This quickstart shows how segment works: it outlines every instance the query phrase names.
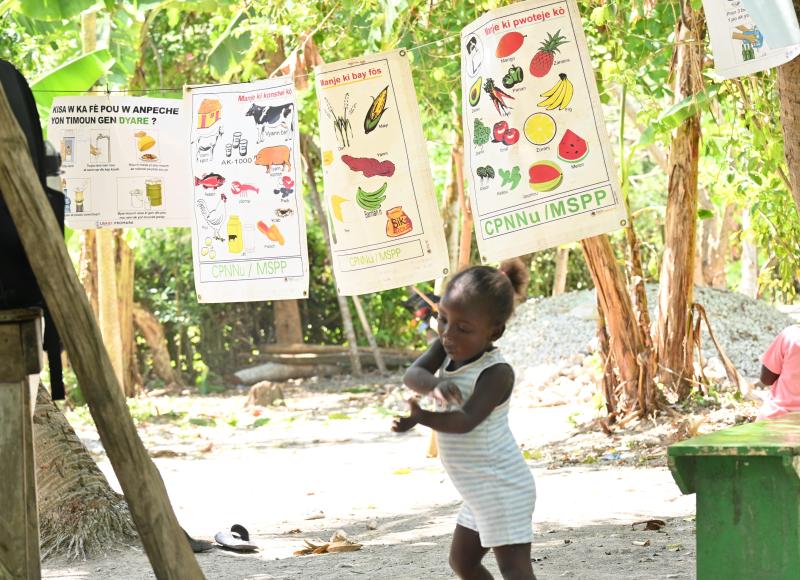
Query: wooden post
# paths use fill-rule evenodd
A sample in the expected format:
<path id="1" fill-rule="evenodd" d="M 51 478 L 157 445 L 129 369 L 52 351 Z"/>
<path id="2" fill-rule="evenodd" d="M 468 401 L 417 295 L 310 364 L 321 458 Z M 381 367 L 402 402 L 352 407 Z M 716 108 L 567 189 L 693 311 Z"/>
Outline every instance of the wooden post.
<path id="1" fill-rule="evenodd" d="M 103 444 L 123 490 L 145 550 L 158 579 L 200 580 L 203 576 L 173 512 L 161 477 L 138 436 L 88 300 L 78 280 L 54 214 L 42 188 L 28 152 L 26 139 L 12 112 L 4 91 L 0 87 L 0 127 L 5 128 L 0 135 L 0 190 L 13 220 L 37 281 L 68 352 L 77 378 L 88 404 Z"/>
<path id="2" fill-rule="evenodd" d="M 2 517 L 0 524 L 0 578 L 39 580 L 40 574 L 39 536 L 32 418 L 36 395 L 37 378 L 41 368 L 41 309 L 32 308 L 0 311 L 0 419 L 0 457 L 3 461 L 0 476 L 0 513 Z"/>

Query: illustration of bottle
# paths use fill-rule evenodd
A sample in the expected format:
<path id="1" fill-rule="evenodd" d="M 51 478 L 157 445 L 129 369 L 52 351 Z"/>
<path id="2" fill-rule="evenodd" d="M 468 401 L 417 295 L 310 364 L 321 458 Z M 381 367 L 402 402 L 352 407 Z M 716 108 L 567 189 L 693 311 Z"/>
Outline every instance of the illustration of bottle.
<path id="1" fill-rule="evenodd" d="M 146 189 L 146 194 L 151 207 L 157 207 L 161 206 L 163 202 L 162 195 L 162 183 L 161 179 L 146 179 L 145 183 Z"/>
<path id="2" fill-rule="evenodd" d="M 72 201 L 70 197 L 69 197 L 66 179 L 62 178 L 61 181 L 61 187 L 64 198 L 65 204 L 65 213 L 71 213 L 72 209 L 71 208 Z"/>
<path id="3" fill-rule="evenodd" d="M 239 215 L 231 215 L 228 220 L 227 228 L 228 240 L 228 251 L 232 254 L 237 254 L 241 253 L 243 249 L 242 228 L 242 224 Z"/>
<path id="4" fill-rule="evenodd" d="M 403 210 L 402 206 L 397 206 L 387 211 L 386 235 L 390 237 L 396 237 L 401 236 L 412 231 L 413 225 L 409 217 Z"/>
<path id="5" fill-rule="evenodd" d="M 82 213 L 84 210 L 84 189 L 75 189 L 75 202 L 76 206 L 75 211 L 78 213 Z"/>

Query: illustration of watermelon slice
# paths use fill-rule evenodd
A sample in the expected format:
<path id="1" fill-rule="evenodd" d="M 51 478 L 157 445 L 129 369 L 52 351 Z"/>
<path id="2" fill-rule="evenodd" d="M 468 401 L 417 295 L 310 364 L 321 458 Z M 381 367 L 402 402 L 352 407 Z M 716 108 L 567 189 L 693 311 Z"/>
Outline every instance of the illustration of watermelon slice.
<path id="1" fill-rule="evenodd" d="M 567 129 L 558 147 L 558 158 L 563 161 L 569 163 L 576 163 L 582 161 L 588 154 L 588 145 L 585 140 L 570 130 Z"/>

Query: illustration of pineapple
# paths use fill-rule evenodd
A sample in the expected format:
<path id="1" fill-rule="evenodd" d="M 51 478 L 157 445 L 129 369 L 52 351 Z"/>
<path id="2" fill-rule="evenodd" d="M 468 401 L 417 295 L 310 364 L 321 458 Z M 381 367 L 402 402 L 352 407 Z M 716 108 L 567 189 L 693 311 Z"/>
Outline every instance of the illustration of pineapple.
<path id="1" fill-rule="evenodd" d="M 564 44 L 570 42 L 558 31 L 553 35 L 548 33 L 547 39 L 541 44 L 541 47 L 534 56 L 530 64 L 530 72 L 533 76 L 541 78 L 547 74 L 552 68 L 554 61 L 556 52 L 560 52 L 559 47 Z"/>

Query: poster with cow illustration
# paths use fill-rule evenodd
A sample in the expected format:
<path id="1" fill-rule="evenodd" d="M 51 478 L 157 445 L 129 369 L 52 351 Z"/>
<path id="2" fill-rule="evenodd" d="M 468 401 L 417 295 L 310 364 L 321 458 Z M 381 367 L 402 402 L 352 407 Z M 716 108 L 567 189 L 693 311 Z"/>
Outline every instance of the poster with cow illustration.
<path id="1" fill-rule="evenodd" d="M 627 220 L 578 6 L 574 0 L 529 0 L 488 12 L 461 31 L 461 56 L 465 176 L 468 184 L 478 246 L 482 262 L 495 262 L 604 233 L 624 226 Z"/>
<path id="2" fill-rule="evenodd" d="M 184 108 L 189 116 L 189 151 L 193 199 L 192 245 L 195 285 L 199 302 L 235 302 L 308 298 L 309 277 L 304 206 L 302 197 L 296 95 L 292 79 L 281 78 L 244 84 L 186 87 Z"/>
<path id="3" fill-rule="evenodd" d="M 447 274 L 449 266 L 442 221 L 439 213 L 416 96 L 407 55 L 401 50 L 324 65 L 316 69 L 316 75 L 325 198 L 337 291 L 342 295 L 355 295 L 380 291 L 434 279 Z"/>

